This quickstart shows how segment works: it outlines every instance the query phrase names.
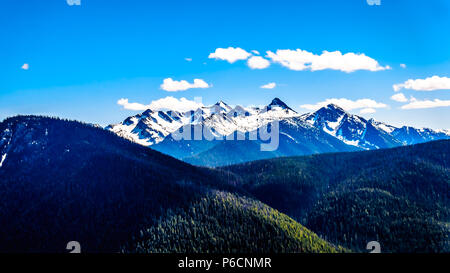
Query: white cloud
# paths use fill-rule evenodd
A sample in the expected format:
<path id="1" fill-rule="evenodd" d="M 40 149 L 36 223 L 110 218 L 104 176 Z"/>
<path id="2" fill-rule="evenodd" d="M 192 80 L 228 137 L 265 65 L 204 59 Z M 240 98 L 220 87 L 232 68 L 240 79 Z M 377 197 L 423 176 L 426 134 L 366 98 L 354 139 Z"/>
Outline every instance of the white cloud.
<path id="1" fill-rule="evenodd" d="M 118 106 L 119 105 L 120 105 L 124 107 L 124 109 L 138 111 L 145 110 L 149 108 L 149 105 L 146 105 L 138 103 L 130 103 L 128 99 L 126 98 L 122 98 L 117 101 Z"/>
<path id="2" fill-rule="evenodd" d="M 410 89 L 418 91 L 430 91 L 437 90 L 450 89 L 450 78 L 446 77 L 441 77 L 434 75 L 436 76 L 429 77 L 425 79 L 410 79 L 401 84 L 394 84 L 393 87 L 394 91 L 398 91 L 403 88 L 408 89 Z"/>
<path id="3" fill-rule="evenodd" d="M 260 86 L 260 88 L 267 89 L 272 89 L 276 87 L 276 83 L 274 82 L 273 82 Z"/>
<path id="4" fill-rule="evenodd" d="M 402 64 L 404 63 L 400 64 L 401 69 L 402 68 L 406 68 L 406 64 Z"/>
<path id="5" fill-rule="evenodd" d="M 361 115 L 362 114 L 367 114 L 374 113 L 377 111 L 373 108 L 364 108 L 360 110 Z"/>
<path id="6" fill-rule="evenodd" d="M 208 57 L 208 58 L 213 59 L 227 60 L 229 63 L 233 63 L 237 61 L 238 60 L 245 60 L 251 56 L 251 54 L 244 50 L 238 47 L 237 48 L 230 47 L 226 48 L 217 48 L 214 53 L 210 53 Z"/>
<path id="7" fill-rule="evenodd" d="M 252 50 L 251 52 L 256 55 L 260 55 L 259 51 L 255 50 Z"/>
<path id="8" fill-rule="evenodd" d="M 71 6 L 76 5 L 78 6 L 81 5 L 81 0 L 66 0 L 67 4 Z"/>
<path id="9" fill-rule="evenodd" d="M 270 66 L 270 62 L 266 59 L 263 58 L 259 56 L 254 56 L 250 58 L 249 58 L 247 62 L 248 66 L 253 69 L 264 69 Z"/>
<path id="10" fill-rule="evenodd" d="M 185 61 L 190 62 L 192 61 L 192 58 L 185 58 Z"/>
<path id="11" fill-rule="evenodd" d="M 130 103 L 127 98 L 122 98 L 117 101 L 117 104 L 123 106 L 125 109 L 137 111 L 143 111 L 149 109 L 156 111 L 161 110 L 175 110 L 181 112 L 183 112 L 191 110 L 195 110 L 204 105 L 200 102 L 189 100 L 183 97 L 179 99 L 169 96 L 167 97 L 152 101 L 151 103 L 146 105 L 139 103 Z"/>
<path id="12" fill-rule="evenodd" d="M 358 70 L 363 70 L 376 71 L 390 69 L 390 66 L 381 67 L 377 61 L 363 54 L 357 53 L 349 53 L 343 54 L 339 51 L 329 52 L 324 50 L 320 56 L 307 51 L 299 49 L 295 50 L 288 50 L 277 50 L 276 53 L 267 50 L 267 57 L 280 64 L 292 70 L 309 70 L 314 71 L 328 69 L 338 70 L 346 72 L 352 72 Z"/>
<path id="13" fill-rule="evenodd" d="M 204 105 L 200 102 L 189 100 L 183 97 L 179 99 L 177 99 L 171 96 L 167 96 L 169 97 L 161 98 L 162 99 L 152 101 L 149 108 L 156 111 L 157 110 L 166 110 L 168 109 L 183 112 L 191 110 L 195 110 Z"/>
<path id="14" fill-rule="evenodd" d="M 403 93 L 400 93 L 396 94 L 392 96 L 391 97 L 392 100 L 399 102 L 407 102 L 408 100 L 404 94 Z"/>
<path id="15" fill-rule="evenodd" d="M 21 67 L 21 69 L 26 70 L 30 69 L 29 68 L 29 64 L 28 63 L 24 63 Z"/>
<path id="16" fill-rule="evenodd" d="M 193 88 L 207 88 L 212 87 L 202 79 L 194 79 L 193 83 L 190 83 L 184 80 L 178 81 L 176 81 L 171 78 L 166 78 L 160 86 L 163 90 L 171 92 L 182 91 Z"/>
<path id="17" fill-rule="evenodd" d="M 375 100 L 364 98 L 366 99 L 361 99 L 355 100 L 355 101 L 344 98 L 332 98 L 328 99 L 324 100 L 326 101 L 319 102 L 315 104 L 304 104 L 299 107 L 304 108 L 310 110 L 316 110 L 329 104 L 335 104 L 341 107 L 345 110 L 364 109 L 370 108 L 374 110 L 376 109 L 374 108 L 385 108 L 388 106 L 385 104 L 377 102 Z M 372 111 L 370 110 L 364 110 L 367 111 Z"/>
<path id="18" fill-rule="evenodd" d="M 450 100 L 441 100 L 437 99 L 431 100 L 417 100 L 416 98 L 412 97 L 409 103 L 402 106 L 401 109 L 424 109 L 428 108 L 445 107 L 449 107 L 450 105 Z"/>

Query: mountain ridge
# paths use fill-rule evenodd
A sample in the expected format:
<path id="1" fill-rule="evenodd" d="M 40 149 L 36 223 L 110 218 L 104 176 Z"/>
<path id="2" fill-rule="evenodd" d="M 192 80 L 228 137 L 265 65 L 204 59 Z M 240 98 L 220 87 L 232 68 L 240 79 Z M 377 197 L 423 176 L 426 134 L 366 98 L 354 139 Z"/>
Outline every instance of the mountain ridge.
<path id="1" fill-rule="evenodd" d="M 385 252 L 437 252 L 448 251 L 445 245 L 449 233 L 448 226 L 450 211 L 448 189 L 450 140 L 441 140 L 389 149 L 269 159 L 214 169 L 193 166 L 164 154 L 122 138 L 113 133 L 89 124 L 35 116 L 19 116 L 0 121 L 0 154 L 6 156 L 0 169 L 0 213 L 4 222 L 0 231 L 0 252 L 64 252 L 66 243 L 73 240 L 79 241 L 84 252 L 181 252 L 192 249 L 234 252 L 238 250 L 264 252 L 267 248 L 274 252 L 333 252 L 343 246 L 355 251 L 364 251 L 368 240 L 379 240 Z M 230 233 L 236 236 L 234 241 L 226 239 Z M 159 245 L 146 245 L 149 239 Z M 150 229 L 155 236 L 148 237 Z M 176 238 L 191 238 L 180 241 Z M 311 232 L 318 232 L 320 238 Z"/>
<path id="2" fill-rule="evenodd" d="M 70 241 L 79 241 L 83 253 L 96 252 L 118 253 L 123 246 L 139 244 L 147 230 L 156 230 L 161 241 L 155 246 L 135 249 L 140 252 L 202 253 L 216 251 L 223 253 L 234 253 L 240 250 L 260 253 L 277 252 L 336 252 L 345 250 L 323 240 L 291 218 L 263 204 L 241 189 L 233 185 L 236 178 L 231 173 L 224 175 L 219 171 L 193 166 L 169 156 L 122 138 L 109 131 L 87 124 L 55 118 L 32 116 L 15 116 L 0 122 L 0 153 L 7 152 L 7 157 L 0 169 L 0 214 L 2 218 L 2 227 L 0 231 L 0 252 L 66 252 L 66 244 Z M 161 233 L 160 225 L 172 227 L 166 232 Z M 181 235 L 176 232 L 182 229 L 186 240 L 178 241 Z M 230 233 L 235 235 L 234 241 L 226 240 Z M 261 236 L 262 228 L 269 232 Z M 195 212 L 188 214 L 179 214 L 182 212 Z"/>
<path id="3" fill-rule="evenodd" d="M 311 113 L 299 114 L 280 99 L 276 97 L 266 107 L 244 107 L 237 105 L 233 107 L 220 100 L 211 106 L 203 106 L 198 109 L 181 113 L 174 111 L 156 111 L 147 110 L 143 113 L 127 118 L 124 122 L 106 127 L 120 136 L 194 164 L 212 167 L 242 162 L 243 157 L 249 161 L 272 157 L 313 154 L 323 152 L 336 152 L 362 149 L 367 150 L 396 147 L 441 139 L 450 139 L 450 131 L 425 128 L 419 129 L 407 126 L 397 127 L 372 119 L 368 119 L 348 112 L 336 104 L 329 104 Z M 231 136 L 255 132 L 276 121 L 280 122 L 281 127 L 279 136 L 281 146 L 291 143 L 295 146 L 301 144 L 305 148 L 290 151 L 258 152 L 253 152 L 249 155 L 242 157 L 242 152 L 248 143 L 241 143 Z M 175 140 L 173 136 L 182 128 L 189 128 L 198 128 L 199 131 L 206 130 L 214 137 L 214 141 L 189 139 Z M 218 150 L 226 151 L 230 156 L 240 160 L 220 160 L 221 155 Z M 331 144 L 331 140 L 323 134 L 317 132 L 317 128 L 343 144 L 341 145 Z M 315 148 L 322 143 L 329 143 L 328 148 L 320 149 Z M 285 124 L 290 124 L 300 130 L 294 132 Z M 233 139 L 234 143 L 223 142 L 223 139 Z M 336 150 L 337 145 L 342 148 Z M 258 140 L 258 144 L 264 143 Z"/>
<path id="4" fill-rule="evenodd" d="M 286 214 L 313 230 L 327 240 L 359 252 L 365 250 L 365 244 L 360 243 L 375 240 L 381 243 L 384 252 L 450 252 L 450 197 L 449 193 L 450 181 L 450 140 L 438 140 L 429 142 L 386 149 L 371 150 L 265 159 L 217 168 L 232 173 L 239 179 L 236 183 L 253 194 L 257 199 Z"/>

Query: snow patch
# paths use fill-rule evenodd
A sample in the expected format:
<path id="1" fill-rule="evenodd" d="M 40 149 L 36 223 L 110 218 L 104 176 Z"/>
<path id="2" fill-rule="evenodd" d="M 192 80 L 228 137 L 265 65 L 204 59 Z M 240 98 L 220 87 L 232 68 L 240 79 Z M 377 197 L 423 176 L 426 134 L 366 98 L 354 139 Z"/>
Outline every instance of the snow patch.
<path id="1" fill-rule="evenodd" d="M 395 130 L 395 127 L 391 126 L 387 126 L 386 124 L 380 123 L 376 125 L 378 126 L 377 127 L 384 131 L 388 133 L 392 133 L 393 130 Z"/>
<path id="2" fill-rule="evenodd" d="M 2 155 L 2 157 L 0 163 L 0 167 L 2 167 L 7 155 L 8 154 L 6 154 Z"/>
<path id="3" fill-rule="evenodd" d="M 288 134 L 284 133 L 285 132 L 280 132 L 280 134 L 284 135 L 296 143 L 299 143 L 296 139 Z"/>

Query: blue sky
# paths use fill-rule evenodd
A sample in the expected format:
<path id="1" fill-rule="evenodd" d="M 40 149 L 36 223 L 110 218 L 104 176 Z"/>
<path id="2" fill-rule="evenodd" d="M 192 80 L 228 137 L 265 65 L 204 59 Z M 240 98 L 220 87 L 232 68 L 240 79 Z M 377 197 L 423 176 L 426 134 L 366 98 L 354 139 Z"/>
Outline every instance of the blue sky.
<path id="1" fill-rule="evenodd" d="M 447 86 L 450 68 L 450 1 L 381 0 L 381 5 L 368 5 L 366 0 L 314 1 L 213 1 L 147 1 L 81 0 L 81 5 L 68 5 L 65 0 L 4 0 L 0 9 L 0 119 L 17 114 L 39 114 L 57 116 L 105 125 L 118 122 L 137 112 L 124 108 L 116 103 L 120 98 L 146 105 L 153 101 L 170 96 L 192 100 L 201 96 L 204 104 L 211 104 L 222 99 L 230 104 L 257 105 L 267 104 L 273 97 L 279 97 L 299 113 L 311 111 L 304 105 L 317 105 L 330 99 L 347 99 L 350 112 L 373 118 L 396 125 L 406 124 L 419 127 L 450 128 L 450 93 Z M 295 70 L 269 57 L 267 51 L 277 54 L 277 50 L 290 50 L 291 54 L 298 49 L 305 50 L 324 62 L 328 59 L 319 58 L 323 51 L 361 54 L 378 63 L 378 72 L 363 68 L 350 72 L 332 68 Z M 263 69 L 252 69 L 247 65 L 248 58 L 231 63 L 225 60 L 208 58 L 217 48 L 240 48 L 253 55 L 252 50 L 257 50 L 261 57 L 269 61 L 271 66 Z M 202 79 L 210 88 L 193 88 L 176 92 L 162 90 L 161 85 L 166 78 L 192 83 L 194 79 Z M 426 82 L 413 82 L 395 93 L 392 86 L 410 80 L 426 80 Z M 370 99 L 377 107 L 360 106 L 362 99 Z M 395 101 L 390 97 L 401 92 L 404 96 L 403 102 Z M 262 89 L 260 86 L 272 82 L 277 83 L 274 89 Z M 342 67 L 349 65 L 344 57 L 337 66 Z M 415 105 L 412 109 L 401 109 L 411 103 Z"/>

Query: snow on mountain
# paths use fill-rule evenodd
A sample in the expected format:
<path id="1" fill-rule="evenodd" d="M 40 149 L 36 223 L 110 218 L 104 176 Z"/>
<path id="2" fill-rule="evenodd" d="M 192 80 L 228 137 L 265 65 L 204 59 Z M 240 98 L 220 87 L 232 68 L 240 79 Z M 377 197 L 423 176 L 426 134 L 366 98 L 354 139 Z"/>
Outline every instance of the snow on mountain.
<path id="1" fill-rule="evenodd" d="M 201 115 L 200 111 L 189 115 L 172 110 L 166 111 L 154 111 L 149 109 L 140 114 L 126 118 L 123 122 L 116 124 L 107 126 L 106 128 L 120 136 L 142 145 L 147 146 L 152 145 L 161 141 L 168 135 L 183 125 L 188 123 L 190 119 L 194 119 L 196 115 Z"/>
<path id="2" fill-rule="evenodd" d="M 345 143 L 365 149 L 371 149 L 388 148 L 397 146 L 415 144 L 435 140 L 449 138 L 450 134 L 445 130 L 436 131 L 428 128 L 417 129 L 412 127 L 405 126 L 400 128 L 372 119 L 367 120 L 360 116 L 349 113 L 335 104 L 330 104 L 312 113 L 308 113 L 301 116 L 304 121 L 336 137 Z"/>
<path id="3" fill-rule="evenodd" d="M 4 132 L 0 132 L 0 167 L 2 167 L 6 159 L 8 151 L 9 151 L 12 137 L 12 133 L 10 129 L 11 128 L 7 128 L 2 131 Z"/>
<path id="4" fill-rule="evenodd" d="M 450 138 L 450 132 L 447 130 L 435 130 L 428 128 L 422 128 L 418 129 L 411 127 L 407 126 L 403 126 L 392 131 L 392 135 L 401 141 L 403 145 L 407 145 L 426 142 L 429 141 L 442 139 L 446 139 Z"/>
<path id="5" fill-rule="evenodd" d="M 279 99 L 275 98 L 267 107 L 259 108 L 245 108 L 241 106 L 232 107 L 222 101 L 218 102 L 214 105 L 201 107 L 195 110 L 182 113 L 175 111 L 153 111 L 149 109 L 140 114 L 128 118 L 120 123 L 107 126 L 106 128 L 120 136 L 142 145 L 149 146 L 162 142 L 169 135 L 181 127 L 187 125 L 201 125 L 205 127 L 212 128 L 213 133 L 217 136 L 225 136 L 231 134 L 236 131 L 245 132 L 253 131 L 270 122 L 299 115 Z"/>
<path id="6" fill-rule="evenodd" d="M 373 119 L 369 119 L 369 122 L 373 125 L 381 130 L 382 130 L 390 134 L 397 128 L 391 125 L 381 122 L 377 121 Z"/>
<path id="7" fill-rule="evenodd" d="M 337 135 L 337 130 L 343 119 L 347 113 L 343 109 L 338 106 L 333 104 L 330 104 L 325 107 L 321 108 L 315 112 L 305 114 L 301 116 L 304 121 L 314 126 L 315 127 L 319 128 L 332 135 L 335 136 Z"/>
<path id="8" fill-rule="evenodd" d="M 217 141 L 211 145 L 211 142 L 206 143 L 207 147 L 202 142 L 196 141 L 189 141 L 193 145 L 199 145 L 196 143 L 202 143 L 201 148 L 197 150 L 197 153 L 186 153 L 180 152 L 184 145 L 181 145 L 181 149 L 175 149 L 165 143 L 167 139 L 161 143 L 154 146 L 158 151 L 172 155 L 189 163 L 196 165 L 214 167 L 227 165 L 275 157 L 307 155 L 322 153 L 353 151 L 361 150 L 360 148 L 348 145 L 336 138 L 320 130 L 301 120 L 299 116 L 294 116 L 283 119 L 279 123 L 279 131 L 276 150 L 261 151 L 261 144 L 265 142 L 259 139 L 251 141 L 246 133 L 245 139 L 237 140 Z"/>
<path id="9" fill-rule="evenodd" d="M 182 112 L 172 111 L 153 111 L 149 109 L 140 114 L 127 118 L 123 122 L 105 127 L 120 136 L 145 146 L 163 143 L 154 148 L 174 153 L 181 157 L 186 154 L 193 155 L 199 152 L 203 152 L 217 143 L 197 143 L 183 141 L 176 143 L 170 136 L 180 128 L 188 125 L 192 128 L 209 128 L 215 137 L 220 138 L 234 134 L 238 132 L 243 133 L 252 132 L 275 120 L 282 121 L 284 127 L 289 126 L 296 128 L 296 134 L 292 135 L 286 131 L 280 130 L 281 137 L 290 139 L 295 143 L 299 142 L 299 129 L 304 135 L 307 130 L 318 129 L 336 138 L 344 144 L 368 150 L 393 147 L 412 144 L 441 139 L 450 138 L 450 130 L 419 129 L 405 126 L 400 128 L 372 119 L 368 120 L 360 116 L 349 113 L 342 108 L 334 104 L 330 104 L 311 113 L 300 115 L 278 98 L 274 98 L 266 107 L 255 107 L 231 106 L 222 101 L 210 106 L 204 106 L 192 111 Z"/>
<path id="10" fill-rule="evenodd" d="M 377 125 L 357 115 L 350 114 L 340 107 L 334 104 L 330 104 L 312 113 L 302 115 L 302 118 L 308 123 L 343 141 L 344 143 L 366 149 L 374 149 L 398 146 L 400 144 L 386 131 L 390 128 L 386 125 L 381 130 L 381 123 Z"/>

